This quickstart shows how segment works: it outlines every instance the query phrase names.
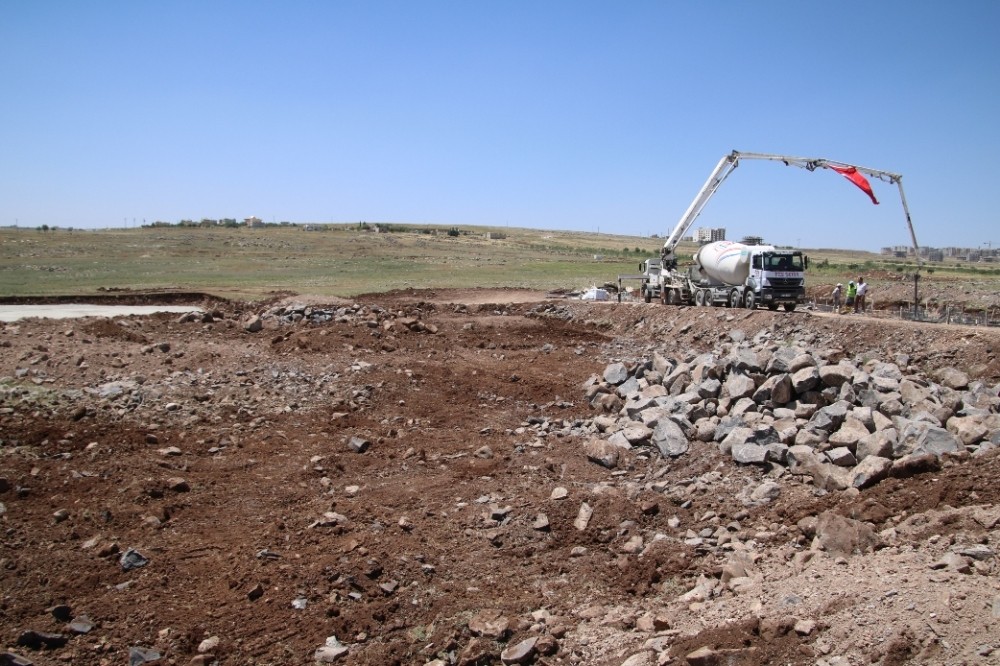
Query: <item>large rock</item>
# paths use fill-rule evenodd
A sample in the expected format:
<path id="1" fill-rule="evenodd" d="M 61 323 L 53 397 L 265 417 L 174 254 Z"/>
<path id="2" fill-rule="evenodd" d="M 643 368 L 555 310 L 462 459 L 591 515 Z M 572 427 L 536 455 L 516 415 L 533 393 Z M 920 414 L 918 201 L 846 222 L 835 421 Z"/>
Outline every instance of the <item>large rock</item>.
<path id="1" fill-rule="evenodd" d="M 901 429 L 898 440 L 893 449 L 893 457 L 898 458 L 914 454 L 918 455 L 927 453 L 939 456 L 945 453 L 953 453 L 963 449 L 962 444 L 954 435 L 943 428 L 935 426 L 925 422 L 910 421 Z"/>
<path id="2" fill-rule="evenodd" d="M 662 455 L 669 457 L 676 457 L 685 454 L 689 447 L 689 441 L 681 427 L 669 418 L 664 418 L 658 422 L 652 433 L 651 440 L 654 445 L 658 448 Z"/>
<path id="3" fill-rule="evenodd" d="M 933 375 L 941 384 L 949 388 L 958 390 L 967 388 L 969 384 L 969 378 L 967 374 L 953 367 L 944 367 L 936 370 Z"/>
<path id="4" fill-rule="evenodd" d="M 796 394 L 801 394 L 814 388 L 820 383 L 819 369 L 814 366 L 808 366 L 797 371 L 791 375 L 792 388 Z"/>
<path id="5" fill-rule="evenodd" d="M 626 367 L 623 363 L 614 363 L 607 365 L 603 373 L 604 381 L 614 386 L 621 384 L 628 379 L 628 371 Z"/>
<path id="6" fill-rule="evenodd" d="M 744 347 L 740 347 L 733 350 L 727 360 L 731 368 L 739 373 L 758 373 L 762 369 L 759 357 L 754 351 Z"/>
<path id="7" fill-rule="evenodd" d="M 868 456 L 854 467 L 851 473 L 851 485 L 856 488 L 863 489 L 874 485 L 887 478 L 892 467 L 892 460 L 884 457 L 876 456 Z"/>
<path id="8" fill-rule="evenodd" d="M 851 380 L 855 370 L 853 366 L 846 364 L 836 364 L 823 366 L 819 368 L 819 372 L 821 381 L 824 386 L 838 388 L 845 383 Z"/>
<path id="9" fill-rule="evenodd" d="M 791 378 L 788 374 L 778 374 L 770 377 L 755 391 L 752 397 L 756 403 L 761 404 L 768 402 L 778 405 L 787 404 L 793 397 Z"/>
<path id="10" fill-rule="evenodd" d="M 623 449 L 608 441 L 596 438 L 592 438 L 585 443 L 584 448 L 585 454 L 589 460 L 609 469 L 613 469 L 617 466 L 621 453 Z"/>
<path id="11" fill-rule="evenodd" d="M 868 428 L 860 421 L 852 416 L 847 417 L 839 428 L 829 436 L 828 440 L 832 445 L 848 447 L 852 452 L 856 450 L 858 441 L 870 434 Z"/>
<path id="12" fill-rule="evenodd" d="M 891 427 L 876 431 L 865 436 L 857 442 L 855 454 L 858 460 L 862 461 L 871 456 L 886 458 L 891 458 L 893 453 L 893 448 L 897 438 L 897 431 Z"/>
<path id="13" fill-rule="evenodd" d="M 756 387 L 753 379 L 746 375 L 738 372 L 730 373 L 724 385 L 724 394 L 735 400 L 743 398 L 747 398 L 753 395 Z"/>
<path id="14" fill-rule="evenodd" d="M 819 516 L 816 527 L 816 534 L 813 546 L 823 550 L 834 556 L 848 556 L 854 554 L 861 554 L 873 551 L 878 544 L 878 537 L 874 529 L 868 524 L 842 516 L 831 511 L 826 511 Z"/>
<path id="15" fill-rule="evenodd" d="M 817 411 L 810 420 L 809 424 L 812 428 L 826 432 L 831 433 L 839 429 L 844 422 L 850 408 L 850 404 L 844 401 L 839 401 L 835 403 L 822 408 Z"/>
<path id="16" fill-rule="evenodd" d="M 953 434 L 966 446 L 971 446 L 977 444 L 986 438 L 989 433 L 989 431 L 983 422 L 985 420 L 979 416 L 967 416 L 965 417 L 953 417 L 949 419 L 946 424 L 947 430 Z"/>

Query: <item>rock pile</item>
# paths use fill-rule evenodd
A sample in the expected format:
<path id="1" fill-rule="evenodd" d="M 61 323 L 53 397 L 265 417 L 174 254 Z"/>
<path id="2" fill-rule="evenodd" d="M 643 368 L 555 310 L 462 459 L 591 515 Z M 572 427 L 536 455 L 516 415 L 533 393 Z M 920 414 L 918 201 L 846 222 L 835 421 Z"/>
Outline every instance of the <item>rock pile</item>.
<path id="1" fill-rule="evenodd" d="M 244 328 L 252 333 L 262 329 L 265 321 L 274 321 L 278 325 L 288 325 L 303 322 L 318 324 L 332 322 L 340 324 L 361 324 L 371 328 L 381 328 L 386 331 L 398 330 L 403 328 L 420 333 L 437 333 L 437 327 L 433 324 L 421 321 L 422 310 L 418 307 L 412 308 L 410 312 L 388 310 L 376 305 L 355 305 L 332 308 L 300 304 L 290 304 L 272 307 L 261 313 L 253 316 L 245 322 Z"/>
<path id="2" fill-rule="evenodd" d="M 892 360 L 847 357 L 841 349 L 815 349 L 802 342 L 776 343 L 764 332 L 749 340 L 738 330 L 710 352 L 674 360 L 654 351 L 651 358 L 629 363 L 618 362 L 608 365 L 601 376 L 593 376 L 583 387 L 592 406 L 605 413 L 593 420 L 600 437 L 585 444 L 589 455 L 599 464 L 614 466 L 614 449 L 652 445 L 665 457 L 683 456 L 695 442 L 711 444 L 738 463 L 766 466 L 777 477 L 788 473 L 810 478 L 816 486 L 826 491 L 868 487 L 890 476 L 905 476 L 937 467 L 940 455 L 975 456 L 1000 444 L 1000 387 L 972 381 L 960 370 L 946 366 L 928 376 L 908 365 L 910 359 L 901 353 Z"/>

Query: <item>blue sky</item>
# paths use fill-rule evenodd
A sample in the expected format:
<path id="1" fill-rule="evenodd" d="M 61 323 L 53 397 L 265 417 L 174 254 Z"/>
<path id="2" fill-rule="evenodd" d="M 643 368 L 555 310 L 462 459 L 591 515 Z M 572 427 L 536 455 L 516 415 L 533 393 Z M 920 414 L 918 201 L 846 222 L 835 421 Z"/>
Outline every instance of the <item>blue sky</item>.
<path id="1" fill-rule="evenodd" d="M 598 2 L 528 1 L 103 2 L 8 0 L 0 4 L 0 225 L 100 227 L 166 220 L 259 216 L 267 221 L 320 222 L 375 221 L 459 225 L 495 225 L 666 236 L 721 157 L 733 150 L 831 159 L 900 173 L 920 245 L 1000 246 L 998 159 L 1000 152 L 1000 3 L 989 0 L 942 3 L 920 1 Z M 755 233 L 774 243 L 864 249 L 910 244 L 897 189 L 874 181 L 879 207 L 840 175 L 747 161 L 727 180 L 694 226 L 726 226 L 731 238 Z"/>

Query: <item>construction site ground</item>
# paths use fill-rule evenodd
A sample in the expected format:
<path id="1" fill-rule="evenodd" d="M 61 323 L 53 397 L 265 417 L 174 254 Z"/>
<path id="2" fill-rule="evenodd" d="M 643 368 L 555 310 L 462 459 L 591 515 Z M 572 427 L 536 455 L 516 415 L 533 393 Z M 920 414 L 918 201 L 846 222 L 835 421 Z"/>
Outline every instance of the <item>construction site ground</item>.
<path id="1" fill-rule="evenodd" d="M 697 663 L 699 648 L 733 664 L 1000 664 L 1000 568 L 988 562 L 970 574 L 933 568 L 952 546 L 970 543 L 996 547 L 997 525 L 974 517 L 997 512 L 1000 464 L 994 454 L 948 458 L 937 472 L 884 482 L 868 490 L 821 493 L 806 483 L 785 481 L 780 497 L 749 507 L 738 492 L 763 480 L 764 468 L 738 465 L 710 444 L 694 443 L 689 454 L 669 461 L 647 447 L 613 471 L 587 460 L 579 438 L 560 436 L 560 427 L 596 417 L 584 396 L 584 382 L 614 361 L 634 362 L 654 352 L 681 359 L 711 349 L 737 327 L 751 336 L 766 328 L 776 340 L 798 336 L 857 355 L 892 360 L 901 354 L 925 372 L 951 365 L 994 386 L 1000 381 L 1000 331 L 834 315 L 552 300 L 535 291 L 398 291 L 336 302 L 289 295 L 273 303 L 193 302 L 213 317 L 182 321 L 176 313 L 121 318 L 29 319 L 0 325 L 0 647 L 35 664 L 309 664 L 325 644 L 346 664 L 516 663 L 595 665 Z M 719 578 L 720 557 L 684 544 L 684 534 L 704 528 L 709 516 L 731 523 L 764 546 L 755 560 L 755 589 L 708 598 L 684 597 L 702 579 Z M 826 511 L 912 533 L 911 546 L 840 557 L 794 558 L 809 546 L 795 526 Z M 264 317 L 261 331 L 246 331 L 247 318 L 279 303 L 348 308 L 352 315 L 321 322 Z M 626 545 L 635 533 L 667 535 L 663 546 L 633 553 Z M 691 486 L 685 502 L 651 488 L 655 480 Z M 586 529 L 573 526 L 584 501 L 594 510 Z M 530 637 L 537 639 L 521 662 L 512 649 Z"/>

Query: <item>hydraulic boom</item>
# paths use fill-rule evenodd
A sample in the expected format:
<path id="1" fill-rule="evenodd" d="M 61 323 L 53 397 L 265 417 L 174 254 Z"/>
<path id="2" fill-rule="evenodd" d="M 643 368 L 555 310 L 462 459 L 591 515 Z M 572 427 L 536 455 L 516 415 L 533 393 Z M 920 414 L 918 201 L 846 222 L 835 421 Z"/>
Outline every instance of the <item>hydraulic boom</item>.
<path id="1" fill-rule="evenodd" d="M 918 244 L 908 208 L 902 184 L 902 176 L 896 173 L 859 166 L 822 158 L 805 158 L 771 154 L 747 153 L 734 150 L 721 159 L 702 188 L 667 239 L 661 251 L 661 264 L 666 269 L 676 268 L 676 258 L 674 252 L 680 239 L 696 220 L 704 207 L 723 182 L 739 164 L 740 160 L 749 159 L 776 161 L 781 162 L 787 166 L 795 166 L 814 172 L 817 168 L 844 169 L 854 169 L 858 172 L 879 180 L 898 185 L 899 192 L 916 260 L 919 268 L 920 257 Z"/>

